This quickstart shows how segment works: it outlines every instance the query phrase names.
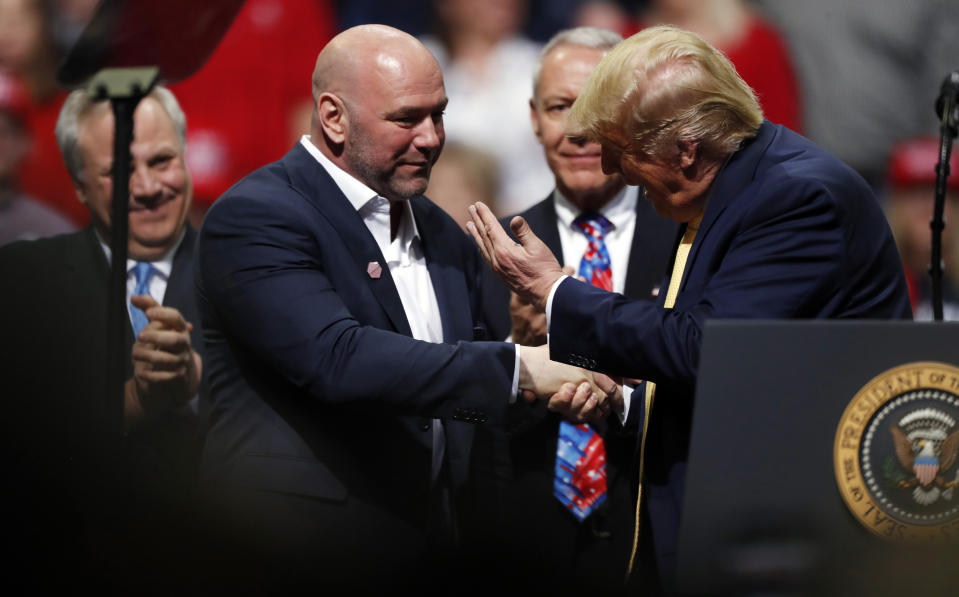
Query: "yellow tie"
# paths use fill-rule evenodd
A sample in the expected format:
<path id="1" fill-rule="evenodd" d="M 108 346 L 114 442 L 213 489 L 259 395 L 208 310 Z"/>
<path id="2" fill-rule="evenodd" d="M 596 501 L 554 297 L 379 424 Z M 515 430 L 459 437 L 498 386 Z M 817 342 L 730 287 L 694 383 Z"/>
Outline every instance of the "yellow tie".
<path id="1" fill-rule="evenodd" d="M 664 307 L 670 310 L 674 307 L 690 250 L 702 219 L 702 214 L 689 222 L 676 252 L 674 263 L 665 300 Z M 633 544 L 626 575 L 627 579 L 632 572 L 637 551 L 640 525 L 640 510 L 642 499 L 645 447 L 651 409 L 652 408 L 656 385 L 652 382 L 646 380 L 643 426 L 641 440 L 639 470 L 639 482 L 638 495 L 635 513 Z"/>

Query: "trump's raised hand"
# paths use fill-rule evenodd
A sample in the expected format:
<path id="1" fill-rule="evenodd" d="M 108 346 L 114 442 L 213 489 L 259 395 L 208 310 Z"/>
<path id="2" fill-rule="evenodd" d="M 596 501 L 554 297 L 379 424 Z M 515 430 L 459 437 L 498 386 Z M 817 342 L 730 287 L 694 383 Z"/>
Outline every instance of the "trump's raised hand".
<path id="1" fill-rule="evenodd" d="M 547 246 L 535 235 L 522 217 L 514 217 L 509 226 L 519 242 L 514 242 L 485 204 L 479 202 L 469 207 L 470 219 L 467 223 L 467 228 L 493 272 L 515 293 L 541 311 L 544 310 L 551 286 L 563 275 L 561 266 Z"/>

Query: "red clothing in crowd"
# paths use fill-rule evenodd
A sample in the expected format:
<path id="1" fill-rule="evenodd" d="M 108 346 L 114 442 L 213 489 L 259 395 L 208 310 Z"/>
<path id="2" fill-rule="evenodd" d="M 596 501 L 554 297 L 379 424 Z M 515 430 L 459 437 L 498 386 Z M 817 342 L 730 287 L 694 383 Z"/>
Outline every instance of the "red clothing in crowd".
<path id="1" fill-rule="evenodd" d="M 291 148 L 297 136 L 309 131 L 292 128 L 294 113 L 302 105 L 311 105 L 311 75 L 318 52 L 336 32 L 337 25 L 331 0 L 247 0 L 234 22 L 206 64 L 190 78 L 170 86 L 184 110 L 187 120 L 187 164 L 194 181 L 195 203 L 204 209 L 230 186 L 252 170 L 281 157 Z M 54 135 L 55 124 L 66 93 L 59 93 L 49 101 L 30 107 L 27 122 L 33 136 L 33 150 L 21 165 L 20 183 L 25 192 L 53 206 L 81 227 L 89 223 L 89 213 L 79 202 L 63 163 Z"/>
<path id="2" fill-rule="evenodd" d="M 193 177 L 195 202 L 205 208 L 235 182 L 256 168 L 282 157 L 292 146 L 298 135 L 309 132 L 291 128 L 294 112 L 304 105 L 311 105 L 311 75 L 318 52 L 335 33 L 337 26 L 331 0 L 248 0 L 206 65 L 191 78 L 171 86 L 187 116 L 187 165 Z"/>
<path id="3" fill-rule="evenodd" d="M 802 132 L 799 86 L 796 73 L 785 44 L 780 34 L 772 26 L 760 19 L 752 19 L 746 34 L 740 43 L 733 47 L 721 48 L 736 68 L 741 77 L 753 88 L 757 95 L 766 118 L 774 123 L 783 125 L 797 132 Z"/>
<path id="4" fill-rule="evenodd" d="M 32 148 L 20 165 L 19 182 L 25 193 L 49 205 L 67 217 L 80 228 L 89 223 L 89 214 L 84 205 L 79 202 L 71 180 L 64 165 L 56 140 L 54 131 L 60 109 L 66 97 L 66 92 L 59 92 L 43 103 L 30 105 L 27 109 L 26 118 L 26 125 L 32 137 Z"/>

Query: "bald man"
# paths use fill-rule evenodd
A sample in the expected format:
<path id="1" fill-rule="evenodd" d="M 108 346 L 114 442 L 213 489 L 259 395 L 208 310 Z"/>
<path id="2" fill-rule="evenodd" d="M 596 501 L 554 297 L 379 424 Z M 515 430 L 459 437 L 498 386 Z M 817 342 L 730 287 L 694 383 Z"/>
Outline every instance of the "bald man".
<path id="1" fill-rule="evenodd" d="M 544 349 L 473 340 L 485 337 L 479 318 L 480 257 L 454 221 L 422 195 L 444 141 L 443 114 L 447 101 L 441 72 L 434 58 L 415 38 L 386 26 L 360 26 L 341 33 L 319 53 L 313 78 L 314 110 L 310 132 L 284 158 L 245 177 L 211 207 L 201 230 L 197 281 L 213 404 L 202 477 L 217 510 L 243 540 L 240 552 L 265 566 L 270 583 L 307 584 L 322 580 L 324 587 L 396 589 L 414 583 L 422 593 L 422 574 L 454 570 L 448 561 L 457 542 L 456 510 L 465 480 L 475 424 L 500 420 L 519 388 L 537 396 L 550 396 L 567 379 L 580 383 L 588 373 L 549 361 Z M 565 405 L 572 416 L 587 417 L 607 413 L 613 401 L 596 384 L 615 392 L 612 381 L 596 377 L 588 399 Z"/>

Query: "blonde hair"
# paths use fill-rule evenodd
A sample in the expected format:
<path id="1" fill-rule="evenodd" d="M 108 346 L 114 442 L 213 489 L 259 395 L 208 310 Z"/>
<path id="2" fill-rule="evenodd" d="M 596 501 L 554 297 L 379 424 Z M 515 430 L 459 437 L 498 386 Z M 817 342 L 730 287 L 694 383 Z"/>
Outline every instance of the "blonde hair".
<path id="1" fill-rule="evenodd" d="M 566 125 L 569 134 L 600 141 L 615 130 L 629 139 L 634 149 L 645 155 L 663 157 L 680 140 L 698 142 L 701 151 L 717 156 L 727 155 L 735 151 L 743 140 L 754 136 L 763 121 L 763 114 L 754 92 L 737 73 L 729 59 L 693 33 L 667 26 L 646 28 L 613 48 L 594 69 L 568 115 Z"/>

